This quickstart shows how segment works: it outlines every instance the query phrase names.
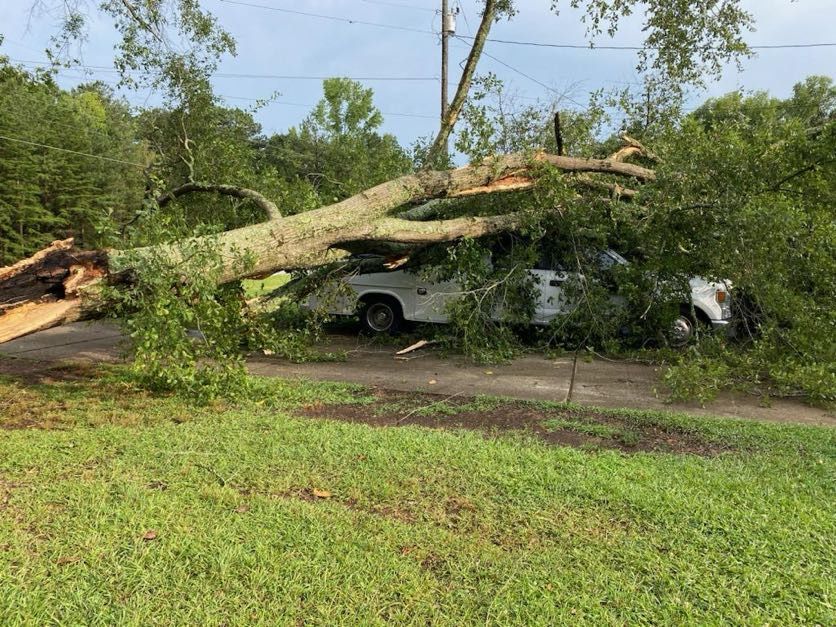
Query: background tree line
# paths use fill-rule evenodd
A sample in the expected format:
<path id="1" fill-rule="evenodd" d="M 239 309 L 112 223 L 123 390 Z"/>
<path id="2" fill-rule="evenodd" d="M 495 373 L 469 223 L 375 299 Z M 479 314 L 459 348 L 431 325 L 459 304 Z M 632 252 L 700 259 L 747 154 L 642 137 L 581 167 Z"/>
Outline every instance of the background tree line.
<path id="1" fill-rule="evenodd" d="M 250 201 L 208 194 L 193 194 L 159 208 L 156 199 L 165 192 L 192 181 L 213 181 L 260 190 L 288 215 L 339 200 L 411 170 L 413 160 L 393 136 L 379 131 L 383 118 L 372 102 L 372 91 L 349 79 L 326 79 L 323 99 L 299 126 L 279 134 L 265 135 L 250 111 L 222 106 L 205 82 L 190 89 L 187 100 L 174 106 L 135 110 L 103 83 L 87 83 L 70 90 L 61 89 L 49 72 L 27 72 L 0 57 L 0 192 L 0 264 L 9 264 L 38 250 L 53 240 L 72 236 L 86 249 L 128 242 L 139 243 L 158 237 L 173 240 L 197 228 L 225 230 L 260 220 L 260 210 Z"/>

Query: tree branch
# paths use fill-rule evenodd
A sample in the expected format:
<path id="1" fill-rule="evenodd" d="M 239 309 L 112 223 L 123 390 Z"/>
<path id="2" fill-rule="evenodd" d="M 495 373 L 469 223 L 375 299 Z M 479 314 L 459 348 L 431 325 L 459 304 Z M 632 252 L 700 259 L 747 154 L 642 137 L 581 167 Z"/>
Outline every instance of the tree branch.
<path id="1" fill-rule="evenodd" d="M 608 158 L 613 161 L 624 161 L 629 158 L 636 155 L 644 157 L 653 161 L 659 161 L 658 156 L 654 153 L 646 148 L 642 143 L 624 133 L 621 138 L 625 145 Z"/>
<path id="2" fill-rule="evenodd" d="M 190 182 L 169 191 L 157 198 L 157 204 L 162 208 L 171 201 L 186 194 L 198 192 L 206 192 L 215 193 L 252 201 L 264 211 L 270 221 L 283 217 L 280 211 L 273 202 L 258 192 L 251 189 L 232 185 L 216 184 L 197 182 Z"/>
<path id="3" fill-rule="evenodd" d="M 827 159 L 825 160 L 815 162 L 795 171 L 779 180 L 770 187 L 768 191 L 779 191 L 782 185 L 796 178 L 816 169 L 821 166 L 836 162 L 836 159 Z"/>
<path id="4" fill-rule="evenodd" d="M 594 179 L 590 176 L 581 174 L 574 179 L 580 184 L 591 189 L 595 189 L 601 191 L 607 191 L 612 198 L 631 200 L 638 194 L 638 191 L 633 189 L 624 187 L 616 183 L 610 183 Z"/>
<path id="5" fill-rule="evenodd" d="M 480 57 L 486 40 L 493 22 L 497 14 L 497 0 L 485 0 L 485 6 L 480 24 L 475 36 L 454 97 L 441 124 L 439 131 L 428 153 L 427 161 L 427 167 L 432 167 L 447 145 L 448 140 L 464 104 Z"/>
<path id="6" fill-rule="evenodd" d="M 501 215 L 481 217 L 466 217 L 442 220 L 435 220 L 419 222 L 395 218 L 384 218 L 358 230 L 352 239 L 356 241 L 380 241 L 410 244 L 428 244 L 451 241 L 465 237 L 479 237 L 511 229 L 521 224 L 521 216 L 517 214 L 501 214 Z"/>

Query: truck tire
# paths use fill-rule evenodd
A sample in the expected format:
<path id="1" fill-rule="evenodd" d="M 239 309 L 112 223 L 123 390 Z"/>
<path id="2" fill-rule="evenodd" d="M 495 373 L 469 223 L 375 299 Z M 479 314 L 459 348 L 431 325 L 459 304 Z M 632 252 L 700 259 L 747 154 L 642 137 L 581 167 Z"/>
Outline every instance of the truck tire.
<path id="1" fill-rule="evenodd" d="M 692 340 L 696 333 L 696 323 L 690 314 L 685 312 L 680 312 L 671 324 L 667 334 L 669 343 L 673 347 L 678 348 L 686 346 Z"/>
<path id="2" fill-rule="evenodd" d="M 371 296 L 364 299 L 359 312 L 361 324 L 364 330 L 371 334 L 397 334 L 403 326 L 404 320 L 401 306 L 397 300 L 391 297 L 383 295 Z"/>
<path id="3" fill-rule="evenodd" d="M 710 330 L 710 324 L 707 320 L 703 320 L 704 315 L 699 309 L 695 309 L 696 319 L 692 313 L 690 306 L 684 304 L 680 306 L 680 314 L 675 318 L 667 332 L 667 336 L 670 346 L 677 348 L 684 347 L 692 341 L 698 333 L 705 333 Z"/>

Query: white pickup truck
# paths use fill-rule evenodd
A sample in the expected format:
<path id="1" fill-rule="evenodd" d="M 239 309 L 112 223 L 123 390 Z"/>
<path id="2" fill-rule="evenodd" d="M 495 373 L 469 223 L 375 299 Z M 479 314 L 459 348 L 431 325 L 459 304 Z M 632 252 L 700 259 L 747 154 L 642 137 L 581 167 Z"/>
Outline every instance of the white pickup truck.
<path id="1" fill-rule="evenodd" d="M 447 305 L 461 294 L 461 288 L 454 282 L 433 283 L 422 280 L 419 274 L 402 270 L 354 275 L 342 281 L 343 287 L 337 282 L 325 284 L 303 304 L 310 309 L 323 309 L 330 315 L 359 315 L 362 325 L 371 333 L 392 333 L 397 331 L 404 321 L 448 323 Z M 683 345 L 691 339 L 699 322 L 717 329 L 727 330 L 732 318 L 730 295 L 726 284 L 710 282 L 694 277 L 690 283 L 694 317 L 691 313 L 691 303 L 683 303 L 680 312 L 668 334 L 672 345 Z M 539 287 L 539 297 L 531 324 L 544 326 L 557 316 L 568 311 L 572 307 L 563 294 L 563 284 L 571 274 L 542 262 L 529 271 Z M 629 263 L 615 251 L 607 250 L 599 253 L 599 263 L 605 266 Z"/>

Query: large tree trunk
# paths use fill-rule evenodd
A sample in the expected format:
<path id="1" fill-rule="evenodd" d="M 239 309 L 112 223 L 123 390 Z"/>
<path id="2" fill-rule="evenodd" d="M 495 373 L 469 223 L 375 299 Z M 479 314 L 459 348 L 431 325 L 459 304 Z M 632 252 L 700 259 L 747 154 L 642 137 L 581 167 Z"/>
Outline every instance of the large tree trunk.
<path id="1" fill-rule="evenodd" d="M 298 215 L 284 217 L 267 205 L 270 220 L 213 236 L 213 243 L 225 261 L 221 282 L 227 282 L 250 276 L 261 276 L 280 270 L 307 268 L 322 265 L 345 255 L 340 244 L 372 241 L 419 245 L 485 235 L 515 228 L 520 217 L 512 212 L 497 216 L 417 221 L 392 216 L 401 208 L 439 198 L 453 198 L 527 189 L 533 186 L 532 167 L 545 162 L 565 172 L 611 174 L 645 181 L 654 179 L 654 171 L 613 159 L 600 160 L 541 154 L 536 156 L 506 155 L 449 171 L 421 171 L 384 183 L 340 202 Z M 0 270 L 0 343 L 40 330 L 98 314 L 98 287 L 103 280 L 116 282 L 128 280 L 129 273 L 114 274 L 113 268 L 126 269 L 127 256 L 166 254 L 176 263 L 181 251 L 176 244 L 129 250 L 78 251 L 72 248 L 72 239 L 54 243 L 31 258 Z M 244 253 L 256 262 L 245 271 L 238 262 Z M 254 192 L 238 195 L 255 199 Z M 219 191 L 205 189 L 201 187 L 191 191 Z"/>

